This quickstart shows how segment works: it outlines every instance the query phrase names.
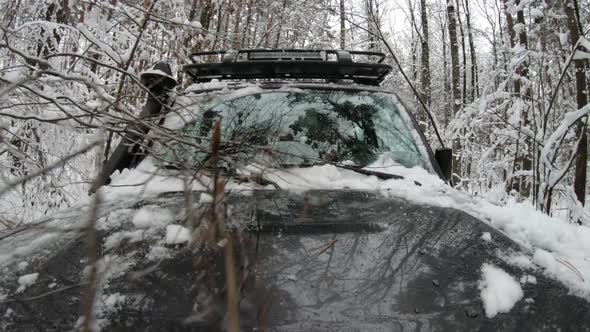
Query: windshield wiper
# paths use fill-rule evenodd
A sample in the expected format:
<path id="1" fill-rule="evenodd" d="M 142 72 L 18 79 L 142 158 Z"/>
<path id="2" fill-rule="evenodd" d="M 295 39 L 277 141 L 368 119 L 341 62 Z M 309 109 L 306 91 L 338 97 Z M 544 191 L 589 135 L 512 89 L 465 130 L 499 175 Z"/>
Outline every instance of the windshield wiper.
<path id="1" fill-rule="evenodd" d="M 323 161 L 323 162 L 310 163 L 294 164 L 282 164 L 281 167 L 299 167 L 303 168 L 317 166 L 330 165 L 334 166 L 338 168 L 349 170 L 357 173 L 369 176 L 375 176 L 380 179 L 385 180 L 395 179 L 396 180 L 402 180 L 406 178 L 400 175 L 369 170 L 365 169 L 361 166 L 351 165 L 346 165 L 335 163 Z M 416 181 L 413 182 L 418 186 L 422 186 L 422 184 Z"/>

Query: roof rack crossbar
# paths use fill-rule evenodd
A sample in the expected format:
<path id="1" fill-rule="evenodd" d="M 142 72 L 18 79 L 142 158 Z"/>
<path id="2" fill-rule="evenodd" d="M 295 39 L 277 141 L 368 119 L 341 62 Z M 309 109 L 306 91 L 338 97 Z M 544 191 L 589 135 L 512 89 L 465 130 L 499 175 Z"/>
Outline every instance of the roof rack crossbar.
<path id="1" fill-rule="evenodd" d="M 198 52 L 191 55 L 192 64 L 188 64 L 183 68 L 192 78 L 196 82 L 207 82 L 213 79 L 308 79 L 323 79 L 334 81 L 346 79 L 362 84 L 378 85 L 392 69 L 389 65 L 382 63 L 385 58 L 384 53 L 367 51 L 325 50 L 277 49 L 242 49 L 240 50 L 229 50 Z M 358 57 L 364 57 L 363 61 L 359 61 Z"/>

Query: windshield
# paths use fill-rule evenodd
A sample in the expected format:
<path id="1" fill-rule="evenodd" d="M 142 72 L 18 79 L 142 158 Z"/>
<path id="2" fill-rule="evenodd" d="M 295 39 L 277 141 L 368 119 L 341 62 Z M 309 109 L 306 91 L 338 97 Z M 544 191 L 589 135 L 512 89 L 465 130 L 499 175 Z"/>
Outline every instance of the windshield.
<path id="1" fill-rule="evenodd" d="M 289 165 L 306 165 L 327 162 L 359 166 L 366 166 L 384 157 L 397 165 L 410 168 L 416 166 L 424 167 L 424 160 L 399 110 L 390 98 L 374 94 L 340 91 L 299 91 L 270 91 L 242 96 L 216 104 L 206 109 L 198 120 L 183 129 L 183 138 L 202 146 L 207 146 L 216 120 L 221 120 L 222 136 L 221 152 L 223 156 L 231 156 L 246 162 L 264 162 L 274 167 Z M 166 160 L 197 165 L 207 159 L 207 153 L 187 144 L 178 144 L 168 154 Z"/>

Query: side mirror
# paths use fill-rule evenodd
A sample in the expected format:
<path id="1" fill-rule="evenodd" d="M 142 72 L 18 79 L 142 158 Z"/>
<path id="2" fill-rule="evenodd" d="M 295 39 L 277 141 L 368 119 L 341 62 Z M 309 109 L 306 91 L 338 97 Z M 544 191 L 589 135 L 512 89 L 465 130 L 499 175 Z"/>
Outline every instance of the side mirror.
<path id="1" fill-rule="evenodd" d="M 453 153 L 452 149 L 448 148 L 443 148 L 435 150 L 435 158 L 442 172 L 444 180 L 450 183 L 452 177 L 453 163 Z"/>
<path id="2" fill-rule="evenodd" d="M 98 178 L 89 191 L 90 194 L 94 193 L 99 187 L 110 183 L 110 176 L 115 171 L 135 166 L 145 157 L 139 153 L 142 145 L 137 143 L 142 141 L 150 130 L 150 125 L 140 121 L 127 127 L 120 143 L 103 166 Z M 167 102 L 170 90 L 176 86 L 177 82 L 172 76 L 172 71 L 168 63 L 160 62 L 141 74 L 140 77 L 142 84 L 149 88 L 151 93 L 148 97 L 147 101 L 138 117 L 146 121 L 153 120 L 155 116 L 160 115 L 163 111 L 163 107 Z"/>

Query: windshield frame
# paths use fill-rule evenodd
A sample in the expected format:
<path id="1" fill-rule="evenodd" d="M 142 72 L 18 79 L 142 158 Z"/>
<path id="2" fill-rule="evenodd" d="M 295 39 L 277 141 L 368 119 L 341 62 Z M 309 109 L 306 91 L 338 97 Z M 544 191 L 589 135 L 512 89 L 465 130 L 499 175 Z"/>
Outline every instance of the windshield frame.
<path id="1" fill-rule="evenodd" d="M 241 81 L 237 82 L 226 81 L 222 82 L 214 82 L 193 84 L 185 89 L 182 93 L 178 95 L 178 98 L 187 98 L 192 102 L 181 107 L 191 107 L 199 104 L 208 106 L 202 110 L 205 111 L 211 107 L 211 100 L 218 99 L 217 104 L 229 101 L 238 98 L 259 93 L 278 92 L 302 92 L 306 90 L 319 91 L 337 91 L 376 94 L 378 97 L 390 99 L 392 103 L 397 107 L 400 115 L 408 128 L 422 158 L 424 163 L 424 169 L 429 172 L 437 175 L 444 180 L 443 174 L 435 159 L 433 151 L 416 119 L 396 93 L 379 87 L 356 85 L 294 82 L 267 81 L 254 83 Z M 235 91 L 244 90 L 243 93 L 232 94 L 228 94 L 228 91 Z M 188 126 L 192 120 L 186 123 Z"/>

